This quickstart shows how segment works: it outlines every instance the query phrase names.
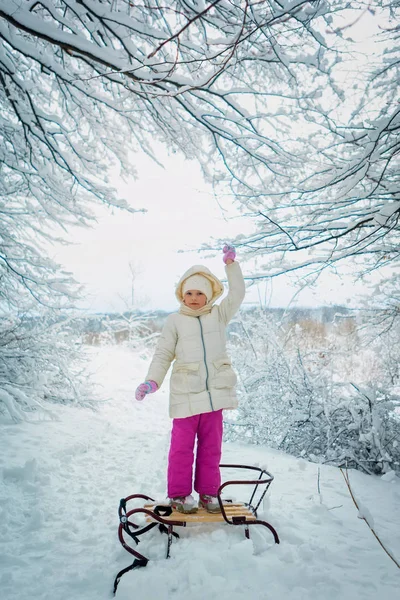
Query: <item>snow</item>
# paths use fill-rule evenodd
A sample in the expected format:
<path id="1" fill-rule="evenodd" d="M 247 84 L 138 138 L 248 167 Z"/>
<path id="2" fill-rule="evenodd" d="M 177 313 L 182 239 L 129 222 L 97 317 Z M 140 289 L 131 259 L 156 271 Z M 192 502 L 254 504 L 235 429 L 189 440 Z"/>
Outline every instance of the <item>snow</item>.
<path id="1" fill-rule="evenodd" d="M 363 519 L 366 521 L 370 528 L 374 529 L 374 520 L 370 512 L 367 507 L 358 501 L 357 503 L 358 505 L 358 518 Z"/>
<path id="2" fill-rule="evenodd" d="M 14 424 L 2 418 L 0 445 L 0 587 L 2 600 L 104 600 L 112 598 L 112 584 L 116 573 L 133 561 L 117 540 L 119 499 L 133 493 L 142 492 L 158 499 L 165 497 L 165 475 L 170 426 L 167 410 L 167 386 L 141 403 L 133 401 L 133 392 L 146 371 L 147 363 L 139 354 L 120 347 L 101 347 L 91 351 L 92 366 L 102 390 L 97 411 L 64 406 L 52 407 L 59 420 Z M 263 505 L 264 516 L 277 530 L 282 543 L 275 546 L 268 531 L 251 531 L 251 540 L 246 540 L 242 530 L 224 524 L 195 526 L 180 530 L 181 539 L 173 542 L 171 559 L 165 561 L 166 537 L 154 530 L 143 538 L 138 549 L 150 558 L 149 566 L 123 575 L 116 596 L 117 600 L 225 600 L 377 600 L 394 600 L 398 598 L 400 571 L 380 546 L 355 507 L 339 469 L 318 465 L 263 447 L 232 443 L 224 445 L 223 462 L 267 465 L 275 478 Z M 375 531 L 396 558 L 400 559 L 400 480 L 394 475 L 371 477 L 349 470 L 350 483 L 364 515 L 373 520 Z M 233 493 L 240 499 L 244 492 L 240 488 Z"/>
<path id="3" fill-rule="evenodd" d="M 381 480 L 391 482 L 395 480 L 397 476 L 395 471 L 392 470 L 390 471 L 381 476 Z"/>

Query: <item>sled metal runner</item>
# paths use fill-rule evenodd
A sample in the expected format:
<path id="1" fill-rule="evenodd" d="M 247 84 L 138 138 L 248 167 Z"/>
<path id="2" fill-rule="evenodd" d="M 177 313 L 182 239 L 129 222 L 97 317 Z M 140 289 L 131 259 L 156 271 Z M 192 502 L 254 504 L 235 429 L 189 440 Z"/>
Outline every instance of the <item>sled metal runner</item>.
<path id="1" fill-rule="evenodd" d="M 205 523 L 221 523 L 225 522 L 230 525 L 244 527 L 245 537 L 250 538 L 250 527 L 257 525 L 265 527 L 270 531 L 276 544 L 280 544 L 278 534 L 272 525 L 265 521 L 258 519 L 257 511 L 261 504 L 268 489 L 274 478 L 267 470 L 258 467 L 233 464 L 221 464 L 219 468 L 244 469 L 258 472 L 258 479 L 230 480 L 221 484 L 217 495 L 221 513 L 210 513 L 201 507 L 196 513 L 186 514 L 174 510 L 168 505 L 156 504 L 152 498 L 143 494 L 134 494 L 120 500 L 118 512 L 120 521 L 118 531 L 119 540 L 124 548 L 134 557 L 133 563 L 118 573 L 114 582 L 114 595 L 122 574 L 139 567 L 147 566 L 148 559 L 128 544 L 125 537 L 129 537 L 138 546 L 140 537 L 157 526 L 160 532 L 168 535 L 166 558 L 170 558 L 170 550 L 174 538 L 179 538 L 179 534 L 174 531 L 174 527 L 186 527 L 188 523 L 200 524 Z M 222 499 L 221 494 L 224 489 L 231 485 L 254 486 L 250 495 L 249 501 L 241 503 L 230 500 Z M 146 501 L 144 506 L 127 510 L 127 503 L 139 499 Z M 141 528 L 131 519 L 135 515 L 144 515 L 147 525 Z"/>

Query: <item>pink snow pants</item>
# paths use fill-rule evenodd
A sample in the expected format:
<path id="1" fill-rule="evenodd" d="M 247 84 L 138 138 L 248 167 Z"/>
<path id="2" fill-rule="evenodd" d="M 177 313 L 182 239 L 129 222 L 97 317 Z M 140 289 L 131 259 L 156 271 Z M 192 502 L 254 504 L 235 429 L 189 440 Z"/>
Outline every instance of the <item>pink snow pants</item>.
<path id="1" fill-rule="evenodd" d="M 173 498 L 181 496 L 189 496 L 192 492 L 194 452 L 195 439 L 197 434 L 197 446 L 194 487 L 197 493 L 215 496 L 221 483 L 219 465 L 221 457 L 223 426 L 222 410 L 182 418 L 173 419 L 168 465 L 168 497 Z"/>

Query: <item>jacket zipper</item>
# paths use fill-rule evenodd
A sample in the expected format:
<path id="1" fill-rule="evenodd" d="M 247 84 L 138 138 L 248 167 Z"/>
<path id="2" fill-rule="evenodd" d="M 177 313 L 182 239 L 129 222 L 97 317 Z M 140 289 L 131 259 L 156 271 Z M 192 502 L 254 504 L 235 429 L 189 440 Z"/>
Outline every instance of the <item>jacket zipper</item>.
<path id="1" fill-rule="evenodd" d="M 208 393 L 211 407 L 212 411 L 214 411 L 214 409 L 212 401 L 212 397 L 209 389 L 208 386 L 209 373 L 206 360 L 206 351 L 203 334 L 203 330 L 202 326 L 201 319 L 200 317 L 197 317 L 199 322 L 201 335 L 201 339 L 203 347 L 204 362 L 206 370 L 206 389 Z"/>

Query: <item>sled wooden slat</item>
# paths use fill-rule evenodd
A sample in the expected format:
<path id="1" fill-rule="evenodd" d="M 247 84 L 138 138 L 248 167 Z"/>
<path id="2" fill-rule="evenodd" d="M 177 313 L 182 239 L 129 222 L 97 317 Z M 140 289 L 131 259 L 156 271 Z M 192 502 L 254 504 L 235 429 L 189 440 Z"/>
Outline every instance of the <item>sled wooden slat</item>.
<path id="1" fill-rule="evenodd" d="M 163 516 L 162 518 L 167 521 L 179 521 L 189 523 L 219 522 L 223 522 L 224 519 L 221 513 L 209 513 L 203 508 L 199 508 L 197 513 L 185 514 L 174 510 L 170 516 Z M 256 520 L 256 518 L 250 509 L 239 503 L 233 503 L 231 504 L 224 504 L 225 513 L 229 519 L 240 516 L 245 516 L 247 521 Z M 146 504 L 143 508 L 153 511 L 156 504 Z M 147 516 L 146 521 L 150 522 L 154 521 L 151 516 Z"/>

